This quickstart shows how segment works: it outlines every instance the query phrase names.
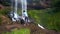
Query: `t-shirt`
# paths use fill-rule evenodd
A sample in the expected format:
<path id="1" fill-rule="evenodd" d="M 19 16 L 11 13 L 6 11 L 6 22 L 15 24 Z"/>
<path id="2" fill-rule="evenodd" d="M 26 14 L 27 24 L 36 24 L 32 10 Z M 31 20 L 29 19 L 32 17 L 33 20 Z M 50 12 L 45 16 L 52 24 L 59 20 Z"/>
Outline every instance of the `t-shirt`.
<path id="1" fill-rule="evenodd" d="M 27 12 L 23 12 L 23 16 L 28 17 L 28 16 Z"/>

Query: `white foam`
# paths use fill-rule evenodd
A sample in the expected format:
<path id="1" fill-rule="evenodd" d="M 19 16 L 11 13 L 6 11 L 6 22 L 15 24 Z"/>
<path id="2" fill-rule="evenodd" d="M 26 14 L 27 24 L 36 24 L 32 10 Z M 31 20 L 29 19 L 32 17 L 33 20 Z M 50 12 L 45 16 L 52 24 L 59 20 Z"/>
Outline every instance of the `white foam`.
<path id="1" fill-rule="evenodd" d="M 39 27 L 43 29 L 46 29 L 44 27 L 39 24 L 38 25 Z"/>
<path id="2" fill-rule="evenodd" d="M 14 23 L 16 21 L 13 17 L 12 20 Z"/>

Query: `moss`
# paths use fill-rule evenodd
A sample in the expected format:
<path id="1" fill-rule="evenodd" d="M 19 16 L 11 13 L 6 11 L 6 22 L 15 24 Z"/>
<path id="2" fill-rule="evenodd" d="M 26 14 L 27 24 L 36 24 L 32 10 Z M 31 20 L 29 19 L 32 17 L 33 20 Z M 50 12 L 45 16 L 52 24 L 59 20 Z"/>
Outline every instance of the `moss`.
<path id="1" fill-rule="evenodd" d="M 48 9 L 42 10 L 28 10 L 28 12 L 29 16 L 36 20 L 35 22 L 40 24 L 46 28 L 49 29 L 53 29 L 59 31 L 60 31 L 60 15 L 59 17 L 60 13 L 59 10 L 52 8 Z M 56 11 L 57 11 L 57 12 L 56 13 Z M 53 13 L 52 14 L 52 12 L 53 12 Z"/>
<path id="2" fill-rule="evenodd" d="M 19 30 L 16 28 L 14 29 L 10 32 L 4 32 L 1 34 L 30 34 L 30 29 L 26 28 L 19 29 Z"/>
<path id="3" fill-rule="evenodd" d="M 2 21 L 1 17 L 0 20 L 0 26 L 2 22 Z"/>

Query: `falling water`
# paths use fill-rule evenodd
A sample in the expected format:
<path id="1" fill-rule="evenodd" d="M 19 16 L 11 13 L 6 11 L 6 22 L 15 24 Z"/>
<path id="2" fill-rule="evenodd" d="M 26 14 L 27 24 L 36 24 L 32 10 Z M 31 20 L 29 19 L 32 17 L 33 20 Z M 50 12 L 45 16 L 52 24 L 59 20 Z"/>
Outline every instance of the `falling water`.
<path id="1" fill-rule="evenodd" d="M 17 3 L 18 5 L 17 1 L 19 0 L 11 0 L 12 3 L 11 6 L 13 10 L 10 12 L 10 16 L 12 20 L 12 21 L 16 21 L 20 19 L 18 19 L 19 17 L 17 13 Z"/>
<path id="2" fill-rule="evenodd" d="M 22 16 L 23 18 L 22 19 L 26 22 L 30 22 L 30 20 L 28 19 L 27 8 L 27 0 L 21 0 L 22 8 Z M 27 19 L 24 18 L 26 18 L 27 16 Z"/>
<path id="3" fill-rule="evenodd" d="M 15 0 L 15 13 L 17 13 L 17 1 L 19 0 Z"/>
<path id="4" fill-rule="evenodd" d="M 22 16 L 24 16 L 24 12 L 23 11 L 25 11 L 25 16 L 29 17 L 28 16 L 27 11 L 27 0 L 21 0 L 22 7 Z"/>
<path id="5" fill-rule="evenodd" d="M 10 14 L 11 19 L 12 17 L 12 21 L 16 21 L 21 19 L 19 19 L 20 17 L 17 13 L 17 12 L 18 0 L 11 0 L 12 2 L 12 7 L 13 9 L 11 13 Z M 22 19 L 25 20 L 25 17 L 28 17 L 27 10 L 27 0 L 19 0 L 21 1 L 22 9 Z"/>

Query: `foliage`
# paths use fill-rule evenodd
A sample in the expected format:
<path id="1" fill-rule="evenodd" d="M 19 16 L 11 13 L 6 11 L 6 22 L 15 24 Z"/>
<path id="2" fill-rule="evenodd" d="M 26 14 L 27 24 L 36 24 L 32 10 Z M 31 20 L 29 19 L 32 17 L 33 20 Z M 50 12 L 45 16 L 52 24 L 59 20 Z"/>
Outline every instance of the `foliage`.
<path id="1" fill-rule="evenodd" d="M 60 7 L 60 0 L 52 0 L 52 7 Z"/>
<path id="2" fill-rule="evenodd" d="M 0 10 L 0 14 L 5 15 L 7 15 L 10 11 L 12 9 L 8 8 L 5 8 Z"/>
<path id="3" fill-rule="evenodd" d="M 57 26 L 58 25 L 57 23 L 59 23 L 60 21 L 59 20 L 60 19 L 59 17 L 60 17 L 59 14 L 60 12 L 58 11 L 57 12 L 53 12 L 53 11 L 55 11 L 55 10 L 52 10 L 50 9 L 52 12 L 49 13 L 47 12 L 47 13 L 43 13 L 42 17 L 41 17 L 41 20 L 43 22 L 43 24 L 46 28 L 48 28 L 48 29 L 54 29 L 57 30 L 56 28 L 60 28 L 60 27 Z M 58 29 L 58 30 L 60 30 Z"/>
<path id="4" fill-rule="evenodd" d="M 36 21 L 35 22 L 40 24 L 46 28 L 49 29 L 60 31 L 60 18 L 59 14 L 60 16 L 60 11 L 56 8 L 50 8 L 50 9 L 38 10 L 27 10 L 30 12 L 28 12 L 30 17 L 34 18 Z"/>
<path id="5" fill-rule="evenodd" d="M 35 23 L 40 23 L 40 10 L 28 10 L 29 17 L 35 20 Z M 39 12 L 38 13 L 38 11 L 39 11 Z"/>
<path id="6" fill-rule="evenodd" d="M 18 30 L 16 27 L 15 29 L 14 29 L 10 32 L 4 32 L 1 34 L 30 34 L 30 30 L 27 28 L 23 28 Z"/>
<path id="7" fill-rule="evenodd" d="M 10 3 L 11 0 L 0 0 L 0 4 L 2 4 L 6 6 L 10 6 L 11 5 L 11 1 Z"/>
<path id="8" fill-rule="evenodd" d="M 0 25 L 2 21 L 2 20 L 0 17 Z"/>

